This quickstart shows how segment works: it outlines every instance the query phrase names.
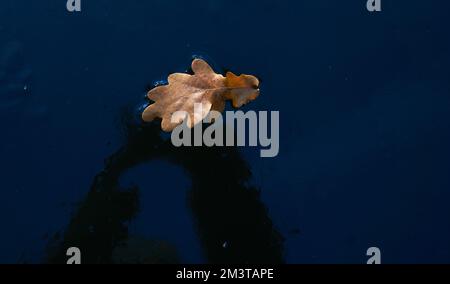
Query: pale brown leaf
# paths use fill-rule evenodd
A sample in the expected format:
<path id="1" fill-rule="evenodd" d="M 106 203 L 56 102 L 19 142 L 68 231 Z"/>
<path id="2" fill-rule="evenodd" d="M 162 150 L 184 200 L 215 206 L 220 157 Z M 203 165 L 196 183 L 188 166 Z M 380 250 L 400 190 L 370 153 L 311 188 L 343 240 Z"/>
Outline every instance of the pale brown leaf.
<path id="1" fill-rule="evenodd" d="M 223 112 L 227 100 L 231 100 L 233 106 L 237 108 L 257 98 L 259 94 L 259 82 L 256 77 L 249 75 L 243 75 L 237 76 L 230 72 L 223 76 L 214 72 L 212 68 L 202 59 L 195 59 L 192 63 L 192 68 L 194 75 L 182 73 L 177 73 L 171 74 L 168 78 L 168 85 L 159 86 L 149 91 L 148 98 L 154 102 L 145 109 L 142 115 L 144 121 L 149 122 L 157 118 L 162 118 L 161 126 L 164 131 L 170 132 L 177 126 L 182 123 L 185 117 L 174 117 L 175 121 L 172 123 L 172 114 L 178 111 L 185 111 L 189 116 L 189 122 L 188 127 L 192 127 L 203 120 L 208 114 L 212 110 Z M 194 104 L 202 104 L 202 113 L 194 113 Z"/>

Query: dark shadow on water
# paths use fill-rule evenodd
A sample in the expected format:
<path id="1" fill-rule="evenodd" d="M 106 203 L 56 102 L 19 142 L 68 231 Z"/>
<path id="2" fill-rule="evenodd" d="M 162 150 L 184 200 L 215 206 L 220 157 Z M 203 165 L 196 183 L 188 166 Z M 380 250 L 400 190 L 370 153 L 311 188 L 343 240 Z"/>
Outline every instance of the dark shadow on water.
<path id="1" fill-rule="evenodd" d="M 47 263 L 63 263 L 67 261 L 66 251 L 68 247 L 78 247 L 82 252 L 82 263 L 115 263 L 114 253 L 117 248 L 121 248 L 129 240 L 128 224 L 139 212 L 139 191 L 138 187 L 128 188 L 121 188 L 119 181 L 121 175 L 131 168 L 156 159 L 164 159 L 181 166 L 190 174 L 192 184 L 188 194 L 189 202 L 205 255 L 209 263 L 283 263 L 283 238 L 274 227 L 260 198 L 259 190 L 247 184 L 252 173 L 235 147 L 174 147 L 168 139 L 162 139 L 159 123 L 144 125 L 135 122 L 132 111 L 126 111 L 123 117 L 126 136 L 126 144 L 106 160 L 104 170 L 96 176 L 89 192 L 70 221 L 67 229 L 61 238 L 49 245 Z M 177 257 L 150 257 L 152 263 L 169 263 L 178 262 Z"/>

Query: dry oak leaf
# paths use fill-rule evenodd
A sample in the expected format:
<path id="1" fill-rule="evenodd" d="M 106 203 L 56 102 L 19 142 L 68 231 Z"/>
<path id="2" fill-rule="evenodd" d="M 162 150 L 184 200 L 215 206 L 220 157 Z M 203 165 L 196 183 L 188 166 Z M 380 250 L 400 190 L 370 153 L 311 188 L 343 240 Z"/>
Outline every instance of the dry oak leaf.
<path id="1" fill-rule="evenodd" d="M 256 77 L 249 75 L 244 75 L 237 76 L 231 72 L 227 72 L 225 76 L 215 73 L 211 67 L 203 59 L 195 59 L 192 63 L 192 68 L 194 75 L 182 73 L 177 73 L 171 74 L 168 78 L 168 85 L 158 86 L 149 91 L 148 98 L 155 102 L 146 108 L 142 114 L 142 119 L 148 123 L 156 118 L 162 118 L 161 126 L 164 131 L 169 132 L 182 123 L 186 117 L 179 116 L 172 119 L 172 114 L 178 111 L 183 111 L 188 114 L 188 126 L 191 128 L 204 119 L 211 110 L 223 112 L 225 108 L 225 104 L 227 100 L 231 100 L 233 107 L 238 108 L 250 101 L 255 100 L 259 95 L 259 82 Z M 201 112 L 196 113 L 194 110 L 194 104 L 202 104 Z"/>

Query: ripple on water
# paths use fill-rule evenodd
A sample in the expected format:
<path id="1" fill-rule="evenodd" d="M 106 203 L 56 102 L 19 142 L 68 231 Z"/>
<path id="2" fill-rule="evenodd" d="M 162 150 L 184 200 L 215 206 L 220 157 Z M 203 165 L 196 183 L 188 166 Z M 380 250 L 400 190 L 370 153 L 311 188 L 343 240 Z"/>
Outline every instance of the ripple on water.
<path id="1" fill-rule="evenodd" d="M 5 45 L 0 47 L 0 114 L 6 115 L 12 112 L 21 111 L 24 107 L 23 105 L 27 99 L 29 91 L 30 80 L 32 72 L 31 68 L 25 63 L 22 45 L 17 42 L 10 42 Z"/>

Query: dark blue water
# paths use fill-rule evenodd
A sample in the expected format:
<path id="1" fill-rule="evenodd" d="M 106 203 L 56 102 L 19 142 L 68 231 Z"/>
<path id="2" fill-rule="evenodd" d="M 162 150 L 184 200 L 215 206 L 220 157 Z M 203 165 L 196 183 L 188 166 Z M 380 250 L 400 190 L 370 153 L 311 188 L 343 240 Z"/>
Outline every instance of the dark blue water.
<path id="1" fill-rule="evenodd" d="M 148 86 L 174 72 L 186 70 L 193 55 L 203 55 L 220 73 L 224 70 L 257 75 L 262 81 L 260 97 L 243 110 L 280 110 L 280 154 L 276 158 L 261 159 L 257 148 L 239 148 L 240 160 L 252 174 L 244 183 L 237 179 L 235 184 L 244 187 L 237 195 L 215 196 L 214 178 L 203 184 L 201 175 L 196 176 L 202 165 L 183 164 L 183 154 L 170 154 L 124 167 L 118 183 L 126 188 L 139 187 L 138 207 L 131 218 L 110 217 L 127 228 L 123 241 L 136 246 L 124 253 L 113 247 L 107 253 L 130 259 L 143 250 L 148 251 L 152 261 L 199 263 L 224 259 L 231 261 L 242 260 L 242 255 L 231 253 L 234 244 L 258 244 L 277 239 L 266 234 L 272 229 L 283 237 L 274 253 L 254 248 L 270 260 L 281 252 L 283 261 L 290 263 L 365 263 L 367 247 L 375 246 L 381 249 L 383 263 L 450 263 L 450 85 L 449 81 L 450 43 L 448 12 L 450 8 L 448 1 L 383 1 L 382 13 L 370 14 L 365 8 L 365 0 L 351 1 L 314 0 L 304 1 L 175 1 L 82 1 L 82 13 L 67 13 L 64 1 L 38 1 L 2 0 L 0 4 L 0 120 L 1 129 L 0 158 L 0 262 L 46 262 L 50 243 L 77 240 L 77 224 L 86 224 L 97 213 L 82 214 L 83 203 L 113 215 L 121 210 L 124 198 L 120 193 L 109 208 L 101 203 L 112 196 L 92 197 L 94 178 L 105 169 L 107 157 L 131 158 L 118 150 L 128 143 L 123 130 L 124 108 L 137 114 Z M 252 236 L 233 225 L 241 220 L 251 220 L 261 204 L 268 212 L 255 214 L 255 226 L 271 221 L 274 228 Z M 233 167 L 214 155 L 200 155 L 199 163 L 211 161 L 228 165 L 217 169 L 224 172 Z M 207 219 L 208 204 L 219 204 L 227 214 L 213 213 L 221 220 Z M 96 226 L 110 222 L 109 217 L 99 218 L 90 230 L 91 236 L 100 236 Z M 257 187 L 261 197 L 241 198 L 249 187 Z M 217 234 L 215 222 L 226 222 L 232 229 Z M 101 234 L 112 234 L 114 230 L 105 225 Z M 233 216 L 234 206 L 243 212 Z M 203 189 L 208 184 L 211 194 Z"/>

